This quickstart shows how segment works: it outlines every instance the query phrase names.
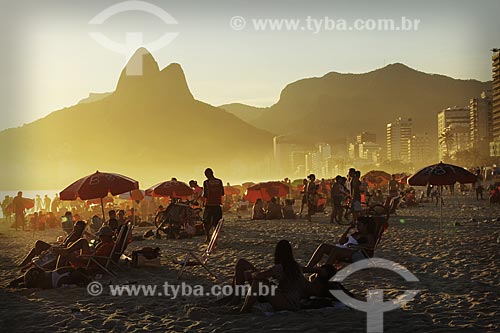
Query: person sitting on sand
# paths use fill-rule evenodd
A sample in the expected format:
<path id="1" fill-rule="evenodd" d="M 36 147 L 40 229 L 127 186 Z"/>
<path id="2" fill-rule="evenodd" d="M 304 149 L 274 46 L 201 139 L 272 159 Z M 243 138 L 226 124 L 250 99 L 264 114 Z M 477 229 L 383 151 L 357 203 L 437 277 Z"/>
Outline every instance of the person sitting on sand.
<path id="1" fill-rule="evenodd" d="M 81 268 L 76 269 L 71 267 L 63 267 L 47 272 L 37 267 L 32 267 L 25 274 L 11 281 L 8 285 L 9 288 L 31 288 L 52 289 L 61 287 L 64 285 L 74 285 L 85 286 L 93 280 L 85 269 Z"/>
<path id="2" fill-rule="evenodd" d="M 275 310 L 289 310 L 294 311 L 300 309 L 300 303 L 301 299 L 306 299 L 312 296 L 319 297 L 334 298 L 330 291 L 332 289 L 339 289 L 346 290 L 339 284 L 328 281 L 337 273 L 335 267 L 326 265 L 321 267 L 305 268 L 303 272 L 299 264 L 295 261 L 291 244 L 286 240 L 280 240 L 275 247 L 274 264 L 271 268 L 260 272 L 248 261 L 244 259 L 238 260 L 233 278 L 233 291 L 242 290 L 236 286 L 241 286 L 249 281 L 251 288 L 246 295 L 245 301 L 240 311 L 245 312 L 251 311 L 253 305 L 258 300 L 270 303 Z M 258 295 L 259 287 L 260 284 L 268 285 L 275 292 L 268 295 Z M 240 295 L 233 294 L 225 298 L 230 300 L 230 304 L 238 305 L 241 301 Z M 269 281 L 272 277 L 278 281 L 278 285 L 272 285 Z M 304 276 L 303 273 L 313 273 L 308 281 Z"/>
<path id="3" fill-rule="evenodd" d="M 294 211 L 293 205 L 294 201 L 293 199 L 285 199 L 285 204 L 283 208 L 283 218 L 286 219 L 296 219 L 297 216 L 296 215 Z"/>
<path id="4" fill-rule="evenodd" d="M 342 235 L 339 240 L 339 244 L 335 245 L 324 243 L 318 246 L 311 258 L 306 266 L 308 268 L 314 267 L 320 262 L 324 255 L 328 256 L 325 264 L 335 264 L 342 260 L 353 261 L 353 262 L 371 257 L 373 253 L 372 249 L 375 243 L 374 230 L 375 222 L 369 217 L 361 216 L 363 217 L 358 217 L 356 224 L 357 231 L 349 235 L 348 235 L 353 227 L 351 224 Z M 353 246 L 359 246 L 364 249 L 349 248 Z"/>
<path id="5" fill-rule="evenodd" d="M 86 223 L 83 221 L 77 221 L 74 225 L 71 233 L 65 238 L 61 244 L 50 244 L 40 240 L 36 241 L 33 248 L 29 252 L 19 265 L 19 267 L 23 267 L 30 263 L 34 257 L 38 256 L 44 252 L 48 250 L 54 246 L 62 246 L 66 247 L 80 239 L 82 237 L 86 227 Z"/>
<path id="6" fill-rule="evenodd" d="M 118 226 L 120 226 L 127 223 L 126 214 L 125 215 L 125 210 L 121 209 L 122 210 L 119 210 L 117 219 L 118 221 Z"/>
<path id="7" fill-rule="evenodd" d="M 119 224 L 115 210 L 111 210 L 108 212 L 109 218 L 107 224 L 111 229 L 114 233 L 116 231 L 119 225 Z"/>
<path id="8" fill-rule="evenodd" d="M 69 263 L 73 266 L 83 267 L 87 264 L 87 260 L 78 258 L 78 255 L 92 255 L 100 257 L 109 257 L 114 248 L 115 244 L 113 240 L 114 233 L 109 226 L 104 226 L 95 234 L 100 238 L 94 250 L 92 250 L 87 240 L 83 238 L 80 239 L 66 247 L 53 248 L 53 252 L 59 256 L 57 266 L 58 268 L 65 266 Z"/>
<path id="9" fill-rule="evenodd" d="M 415 190 L 411 188 L 405 193 L 403 198 L 404 204 L 408 207 L 416 206 L 417 204 L 415 192 Z"/>
<path id="10" fill-rule="evenodd" d="M 372 196 L 370 202 L 370 204 L 378 204 L 383 205 L 385 201 L 385 200 L 384 196 L 381 190 L 379 189 L 380 190 L 376 190 Z"/>
<path id="11" fill-rule="evenodd" d="M 266 214 L 266 218 L 267 220 L 271 220 L 282 219 L 283 215 L 281 206 L 277 201 L 276 197 L 272 197 L 270 203 L 269 201 L 268 208 Z"/>
<path id="12" fill-rule="evenodd" d="M 243 211 L 247 211 L 248 210 L 249 202 L 244 198 L 240 198 L 237 204 L 237 212 Z"/>
<path id="13" fill-rule="evenodd" d="M 274 257 L 274 264 L 271 268 L 259 272 L 251 263 L 244 259 L 238 260 L 235 269 L 235 273 L 233 279 L 233 290 L 236 290 L 236 285 L 242 285 L 246 282 L 251 283 L 251 288 L 240 311 L 243 312 L 250 312 L 252 307 L 259 298 L 255 292 L 259 290 L 259 284 L 265 284 L 270 285 L 269 279 L 273 278 L 278 281 L 278 285 L 275 290 L 274 294 L 260 296 L 272 305 L 275 310 L 290 310 L 294 311 L 300 309 L 300 299 L 302 298 L 305 285 L 308 283 L 303 274 L 300 265 L 295 261 L 292 250 L 291 244 L 286 240 L 281 240 L 276 245 Z M 238 296 L 235 296 L 232 301 L 234 303 L 240 300 Z"/>
<path id="14" fill-rule="evenodd" d="M 264 220 L 266 216 L 262 199 L 258 198 L 260 199 L 257 199 L 253 207 L 252 218 L 252 220 Z"/>

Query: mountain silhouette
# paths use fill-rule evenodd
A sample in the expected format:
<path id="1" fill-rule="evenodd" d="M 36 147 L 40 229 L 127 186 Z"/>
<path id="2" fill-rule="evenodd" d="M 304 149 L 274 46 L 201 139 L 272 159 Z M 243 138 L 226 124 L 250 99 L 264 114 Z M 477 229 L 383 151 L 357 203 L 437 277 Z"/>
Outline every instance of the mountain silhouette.
<path id="1" fill-rule="evenodd" d="M 232 103 L 228 104 L 220 105 L 219 107 L 233 114 L 246 122 L 251 123 L 256 120 L 264 114 L 269 108 L 261 108 L 247 105 L 240 103 Z"/>
<path id="2" fill-rule="evenodd" d="M 470 98 L 477 96 L 483 91 L 491 88 L 491 82 L 481 82 L 474 80 L 458 80 L 443 75 L 429 74 L 412 69 L 401 63 L 396 63 L 367 73 L 359 74 L 344 74 L 332 72 L 320 77 L 302 79 L 287 85 L 282 91 L 278 102 L 268 108 L 256 108 L 236 103 L 221 107 L 259 128 L 278 134 L 289 134 L 301 140 L 316 141 L 331 141 L 350 137 L 362 131 L 376 132 L 379 143 L 385 146 L 385 125 L 399 116 L 413 118 L 415 132 L 420 133 L 427 132 L 437 144 L 437 112 L 447 107 L 467 105 Z M 252 111 L 255 115 L 248 115 Z"/>
<path id="3" fill-rule="evenodd" d="M 137 50 L 121 73 L 115 92 L 108 94 L 94 94 L 79 104 L 53 112 L 47 116 L 29 124 L 0 132 L 0 152 L 2 159 L 0 178 L 0 189 L 25 189 L 62 188 L 78 178 L 99 170 L 121 173 L 141 181 L 142 188 L 172 177 L 185 180 L 194 179 L 202 181 L 205 167 L 213 167 L 216 176 L 246 180 L 265 169 L 261 167 L 272 152 L 272 135 L 264 130 L 257 129 L 224 110 L 196 100 L 190 91 L 181 65 L 173 63 L 161 70 L 152 55 L 143 48 Z"/>

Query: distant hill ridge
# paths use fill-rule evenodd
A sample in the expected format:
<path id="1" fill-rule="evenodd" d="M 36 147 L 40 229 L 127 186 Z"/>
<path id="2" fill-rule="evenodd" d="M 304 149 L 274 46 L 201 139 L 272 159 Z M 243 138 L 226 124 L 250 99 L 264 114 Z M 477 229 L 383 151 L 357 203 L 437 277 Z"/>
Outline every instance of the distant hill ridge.
<path id="1" fill-rule="evenodd" d="M 278 102 L 267 108 L 258 108 L 236 103 L 220 106 L 255 126 L 277 134 L 292 134 L 297 138 L 329 141 L 347 138 L 364 130 L 368 130 L 377 134 L 379 143 L 385 144 L 385 125 L 400 116 L 413 118 L 415 132 L 421 133 L 426 132 L 437 141 L 437 112 L 446 107 L 457 105 L 467 105 L 470 98 L 479 96 L 482 91 L 491 89 L 491 82 L 482 82 L 475 80 L 460 80 L 441 75 L 421 72 L 400 63 L 395 63 L 367 73 L 359 74 L 346 74 L 331 72 L 321 77 L 307 78 L 289 84 L 282 90 Z"/>

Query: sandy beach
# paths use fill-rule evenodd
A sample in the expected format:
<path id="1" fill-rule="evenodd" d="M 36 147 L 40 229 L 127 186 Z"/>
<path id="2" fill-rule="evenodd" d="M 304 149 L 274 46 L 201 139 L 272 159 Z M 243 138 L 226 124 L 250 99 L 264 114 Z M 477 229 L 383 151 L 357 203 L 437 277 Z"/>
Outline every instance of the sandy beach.
<path id="1" fill-rule="evenodd" d="M 390 218 L 390 226 L 376 251 L 375 256 L 400 263 L 418 277 L 419 282 L 407 282 L 393 272 L 379 269 L 357 272 L 344 281 L 344 286 L 364 298 L 368 289 L 384 289 L 385 300 L 393 299 L 408 289 L 422 290 L 415 299 L 402 308 L 384 314 L 384 332 L 500 332 L 500 308 L 498 304 L 500 281 L 500 220 L 500 206 L 458 195 L 445 198 L 443 231 L 438 228 L 439 210 L 434 204 L 427 203 L 419 207 L 398 210 L 397 215 Z M 97 297 L 90 296 L 85 288 L 71 287 L 52 290 L 10 289 L 5 287 L 9 281 L 19 275 L 19 269 L 15 265 L 37 239 L 54 241 L 62 230 L 48 230 L 41 232 L 13 231 L 4 221 L 0 227 L 0 281 L 1 287 L 0 326 L 4 332 L 64 331 L 87 332 L 107 331 L 122 332 L 246 332 L 251 330 L 257 332 L 283 331 L 288 332 L 366 332 L 366 313 L 343 307 L 267 314 L 257 308 L 250 314 L 238 314 L 238 307 L 215 304 L 216 297 L 146 297 L 110 296 L 108 291 Z M 225 215 L 226 221 L 217 249 L 207 263 L 219 277 L 218 284 L 228 284 L 237 259 L 246 258 L 262 269 L 272 264 L 274 247 L 279 240 L 286 239 L 292 243 L 297 260 L 304 265 L 318 244 L 325 241 L 334 243 L 345 227 L 330 223 L 326 215 L 315 215 L 311 223 L 303 220 L 249 221 L 249 215 L 238 216 L 233 213 Z M 177 266 L 171 261 L 182 252 L 172 248 L 204 249 L 203 236 L 185 240 L 147 240 L 132 242 L 126 252 L 148 246 L 161 248 L 161 268 L 127 268 L 116 278 L 104 276 L 98 280 L 105 285 L 129 283 L 164 285 L 165 280 L 173 284 L 177 283 Z M 182 280 L 191 285 L 199 284 L 210 287 L 214 282 L 202 268 L 190 268 Z M 136 228 L 134 234 L 140 235 L 149 228 Z"/>

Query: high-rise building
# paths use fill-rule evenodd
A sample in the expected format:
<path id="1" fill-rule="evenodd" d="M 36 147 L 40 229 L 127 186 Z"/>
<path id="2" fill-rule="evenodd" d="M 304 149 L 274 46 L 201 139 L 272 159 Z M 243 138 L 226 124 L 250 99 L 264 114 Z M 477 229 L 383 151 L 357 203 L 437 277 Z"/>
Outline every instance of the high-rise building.
<path id="1" fill-rule="evenodd" d="M 455 106 L 442 110 L 438 112 L 438 138 L 439 142 L 438 151 L 440 160 L 449 159 L 454 159 L 456 152 L 468 149 L 470 145 L 470 114 L 469 107 L 459 107 Z"/>
<path id="2" fill-rule="evenodd" d="M 362 132 L 356 136 L 356 141 L 359 145 L 360 144 L 367 142 L 376 143 L 376 134 L 368 132 Z"/>
<path id="3" fill-rule="evenodd" d="M 348 149 L 348 153 L 349 159 L 353 160 L 357 160 L 359 157 L 359 143 L 355 142 L 357 143 L 349 143 Z"/>
<path id="4" fill-rule="evenodd" d="M 368 162 L 371 162 L 376 163 L 380 162 L 380 153 L 381 149 L 380 145 L 372 142 L 364 142 L 359 144 L 359 158 Z"/>
<path id="5" fill-rule="evenodd" d="M 317 147 L 318 150 L 321 155 L 322 159 L 325 160 L 331 157 L 332 155 L 332 150 L 330 145 L 325 143 L 319 143 Z"/>
<path id="6" fill-rule="evenodd" d="M 484 91 L 479 98 L 472 98 L 469 103 L 470 121 L 470 140 L 471 148 L 477 150 L 480 154 L 484 156 L 489 154 L 489 144 L 492 140 L 492 104 L 491 91 Z"/>
<path id="7" fill-rule="evenodd" d="M 411 118 L 404 119 L 400 117 L 391 123 L 388 123 L 386 127 L 387 157 L 388 161 L 394 161 L 409 162 L 408 155 L 408 141 L 412 135 L 413 122 Z"/>
<path id="8" fill-rule="evenodd" d="M 493 140 L 490 144 L 490 156 L 500 156 L 500 52 L 496 48 L 492 57 L 492 70 L 493 74 L 492 95 L 492 127 Z"/>
<path id="9" fill-rule="evenodd" d="M 432 158 L 430 150 L 430 142 L 428 134 L 424 133 L 425 134 L 420 134 L 414 135 L 409 139 L 408 146 L 408 156 L 410 161 L 414 167 L 419 168 L 431 163 Z"/>
<path id="10" fill-rule="evenodd" d="M 299 176 L 303 177 L 303 175 L 305 172 L 305 160 L 306 152 L 302 151 L 292 151 L 290 157 L 291 161 L 292 173 L 295 176 Z"/>

